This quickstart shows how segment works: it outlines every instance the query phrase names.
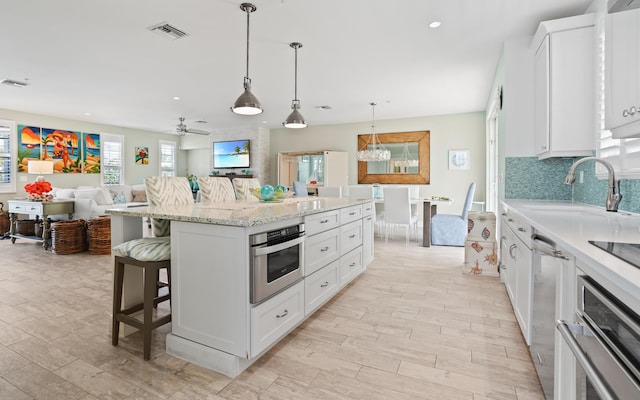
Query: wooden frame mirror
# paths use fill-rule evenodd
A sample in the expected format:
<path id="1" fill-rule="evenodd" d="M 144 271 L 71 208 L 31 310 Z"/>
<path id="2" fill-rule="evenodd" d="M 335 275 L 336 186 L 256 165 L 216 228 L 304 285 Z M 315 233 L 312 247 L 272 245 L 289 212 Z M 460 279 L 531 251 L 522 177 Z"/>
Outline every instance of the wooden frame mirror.
<path id="1" fill-rule="evenodd" d="M 358 161 L 358 184 L 365 184 L 377 183 L 384 184 L 430 184 L 430 148 L 429 131 L 417 131 L 415 132 L 404 132 L 376 134 L 377 139 L 381 144 L 392 146 L 398 149 L 417 148 L 417 154 L 418 166 L 397 172 L 392 167 L 394 160 L 393 152 L 391 161 L 375 162 L 371 163 L 362 161 Z M 372 134 L 358 134 L 358 151 L 367 149 L 372 143 Z M 379 173 L 380 168 L 388 172 L 385 173 Z"/>

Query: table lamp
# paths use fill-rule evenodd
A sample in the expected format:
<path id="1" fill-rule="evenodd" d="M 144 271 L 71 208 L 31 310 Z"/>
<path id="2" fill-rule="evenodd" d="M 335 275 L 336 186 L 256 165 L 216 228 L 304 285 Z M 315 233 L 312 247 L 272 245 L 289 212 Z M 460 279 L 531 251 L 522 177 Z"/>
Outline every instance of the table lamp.
<path id="1" fill-rule="evenodd" d="M 45 178 L 41 175 L 53 174 L 53 161 L 47 160 L 29 160 L 27 166 L 28 174 L 38 174 L 36 181 L 39 182 L 43 182 Z"/>

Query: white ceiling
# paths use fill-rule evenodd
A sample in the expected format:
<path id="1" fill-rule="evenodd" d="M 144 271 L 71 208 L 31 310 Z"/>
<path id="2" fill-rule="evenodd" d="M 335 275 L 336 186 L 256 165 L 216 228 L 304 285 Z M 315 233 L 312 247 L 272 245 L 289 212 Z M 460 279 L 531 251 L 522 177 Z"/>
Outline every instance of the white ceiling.
<path id="1" fill-rule="evenodd" d="M 258 10 L 251 14 L 249 75 L 253 82 L 253 91 L 266 111 L 258 116 L 237 116 L 229 108 L 241 93 L 246 61 L 246 14 L 240 10 L 240 0 L 28 0 L 0 2 L 0 77 L 30 82 L 26 89 L 0 85 L 0 108 L 160 132 L 173 130 L 182 115 L 188 127 L 206 130 L 263 126 L 276 129 L 288 115 L 294 92 L 294 51 L 288 44 L 297 40 L 304 45 L 298 52 L 298 95 L 307 124 L 316 125 L 367 121 L 371 119 L 370 102 L 377 101 L 376 119 L 386 119 L 480 111 L 485 109 L 502 44 L 508 38 L 533 35 L 539 21 L 580 14 L 587 9 L 592 0 L 252 0 Z M 147 30 L 150 26 L 165 21 L 191 34 L 173 42 Z M 429 29 L 426 25 L 433 20 L 443 21 L 440 29 Z M 315 108 L 330 105 L 331 111 Z"/>

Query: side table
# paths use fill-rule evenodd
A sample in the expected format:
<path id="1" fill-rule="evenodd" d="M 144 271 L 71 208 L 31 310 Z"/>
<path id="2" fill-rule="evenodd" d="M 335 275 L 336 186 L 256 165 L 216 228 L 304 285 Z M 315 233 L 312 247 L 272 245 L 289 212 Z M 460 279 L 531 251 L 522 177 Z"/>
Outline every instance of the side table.
<path id="1" fill-rule="evenodd" d="M 45 250 L 49 249 L 51 242 L 48 215 L 67 214 L 71 220 L 74 212 L 74 201 L 70 200 L 64 201 L 55 201 L 41 202 L 25 200 L 8 200 L 10 223 L 10 237 L 13 244 L 17 238 L 23 238 L 32 240 L 43 241 L 42 245 Z M 42 236 L 27 236 L 16 233 L 16 221 L 19 214 L 37 215 L 42 217 L 43 223 Z"/>

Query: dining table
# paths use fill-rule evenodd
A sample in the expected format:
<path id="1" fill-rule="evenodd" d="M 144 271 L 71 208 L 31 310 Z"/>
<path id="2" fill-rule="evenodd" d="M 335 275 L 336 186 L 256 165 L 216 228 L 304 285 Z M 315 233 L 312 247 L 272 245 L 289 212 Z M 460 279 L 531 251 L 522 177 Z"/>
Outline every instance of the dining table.
<path id="1" fill-rule="evenodd" d="M 431 238 L 430 225 L 432 216 L 437 214 L 437 204 L 451 204 L 453 200 L 447 197 L 427 197 L 423 198 L 410 198 L 410 204 L 415 205 L 423 204 L 423 232 L 422 247 L 431 247 Z M 384 204 L 384 198 L 375 198 L 375 204 Z"/>

